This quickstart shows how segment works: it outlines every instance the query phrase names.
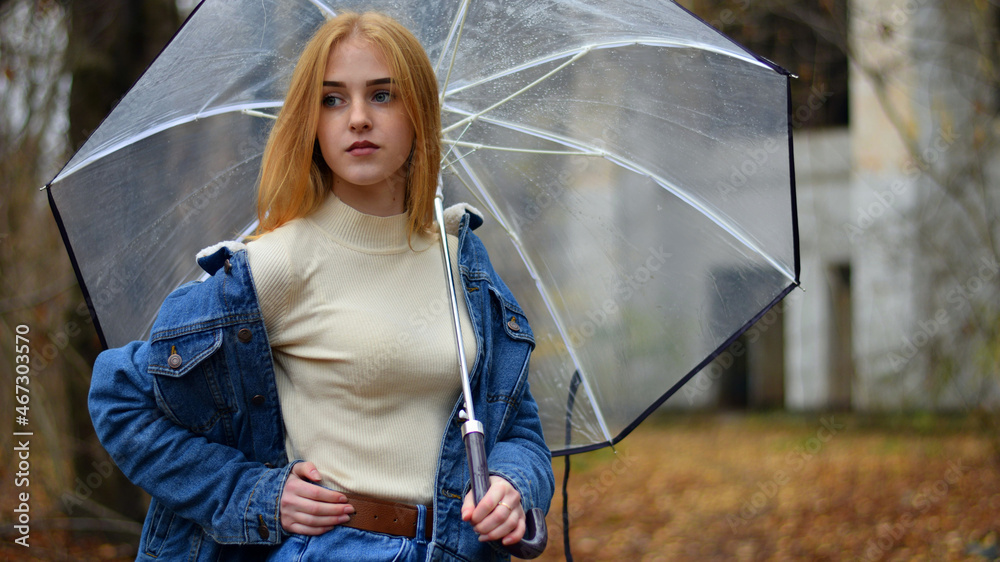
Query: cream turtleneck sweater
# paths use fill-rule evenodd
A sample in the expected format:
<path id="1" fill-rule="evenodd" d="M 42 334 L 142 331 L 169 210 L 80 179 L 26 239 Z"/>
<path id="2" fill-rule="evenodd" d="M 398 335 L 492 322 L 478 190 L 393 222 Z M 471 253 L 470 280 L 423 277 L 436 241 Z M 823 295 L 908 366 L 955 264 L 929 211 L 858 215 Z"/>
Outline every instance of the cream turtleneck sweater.
<path id="1" fill-rule="evenodd" d="M 304 459 L 315 463 L 328 488 L 403 502 L 430 504 L 440 445 L 449 416 L 462 391 L 441 255 L 436 236 L 420 235 L 406 241 L 406 214 L 380 218 L 359 212 L 330 194 L 316 213 L 289 223 L 248 244 L 248 258 L 273 355 L 289 459 Z M 448 235 L 468 361 L 475 360 L 476 342 L 458 277 L 456 237 Z"/>

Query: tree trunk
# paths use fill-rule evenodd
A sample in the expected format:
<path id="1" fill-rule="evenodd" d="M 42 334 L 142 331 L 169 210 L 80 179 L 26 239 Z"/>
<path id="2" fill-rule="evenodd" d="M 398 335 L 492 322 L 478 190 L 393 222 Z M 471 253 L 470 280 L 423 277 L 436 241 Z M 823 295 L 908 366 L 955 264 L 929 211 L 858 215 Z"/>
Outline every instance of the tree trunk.
<path id="1" fill-rule="evenodd" d="M 179 18 L 174 0 L 75 0 L 68 3 L 71 11 L 68 61 L 73 80 L 70 98 L 70 145 L 74 150 L 79 148 L 156 57 L 178 28 Z"/>
<path id="2" fill-rule="evenodd" d="M 72 150 L 78 149 L 99 125 L 151 63 L 174 34 L 179 25 L 179 17 L 174 0 L 73 0 L 68 2 L 70 29 L 66 63 L 68 71 L 72 73 L 69 110 L 69 145 Z M 77 446 L 74 452 L 74 467 L 78 484 L 71 499 L 64 496 L 64 505 L 74 510 L 78 508 L 95 516 L 107 516 L 105 508 L 141 520 L 145 512 L 146 498 L 116 470 L 112 470 L 108 456 L 99 445 L 94 434 L 85 400 L 89 387 L 89 377 L 66 377 L 67 395 L 75 398 L 70 401 L 70 427 Z M 102 481 L 99 486 L 91 486 L 88 482 Z M 92 365 L 92 358 L 88 357 L 84 363 Z"/>

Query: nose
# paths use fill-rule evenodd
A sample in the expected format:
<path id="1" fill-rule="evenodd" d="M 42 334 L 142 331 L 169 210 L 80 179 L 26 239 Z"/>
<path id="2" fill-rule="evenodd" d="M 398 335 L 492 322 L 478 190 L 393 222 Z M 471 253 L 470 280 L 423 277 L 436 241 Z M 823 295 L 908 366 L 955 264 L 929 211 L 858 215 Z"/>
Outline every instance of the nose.
<path id="1" fill-rule="evenodd" d="M 366 104 L 361 103 L 359 104 L 352 104 L 349 124 L 352 131 L 362 131 L 369 130 L 372 125 L 369 113 L 369 109 Z"/>

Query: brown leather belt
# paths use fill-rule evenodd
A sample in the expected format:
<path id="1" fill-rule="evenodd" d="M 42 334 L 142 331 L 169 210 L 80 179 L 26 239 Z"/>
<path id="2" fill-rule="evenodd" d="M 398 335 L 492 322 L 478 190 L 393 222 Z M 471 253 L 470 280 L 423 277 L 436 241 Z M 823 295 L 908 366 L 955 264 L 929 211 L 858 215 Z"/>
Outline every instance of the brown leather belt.
<path id="1" fill-rule="evenodd" d="M 416 534 L 418 518 L 418 506 L 389 501 L 353 494 L 343 493 L 355 510 L 348 522 L 342 525 L 363 530 L 412 538 L 416 538 Z M 432 511 L 428 506 L 425 524 L 425 537 L 429 540 L 432 535 L 433 526 Z"/>

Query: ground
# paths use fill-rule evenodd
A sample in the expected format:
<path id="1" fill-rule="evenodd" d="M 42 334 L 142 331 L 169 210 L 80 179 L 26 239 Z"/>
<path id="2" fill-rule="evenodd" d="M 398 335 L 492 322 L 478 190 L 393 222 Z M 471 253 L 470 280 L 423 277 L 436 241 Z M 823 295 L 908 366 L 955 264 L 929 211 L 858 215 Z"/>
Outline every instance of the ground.
<path id="1" fill-rule="evenodd" d="M 905 560 L 1000 560 L 997 539 L 1000 528 L 1000 469 L 987 442 L 971 420 L 962 417 L 912 416 L 875 419 L 839 413 L 807 415 L 771 414 L 669 414 L 648 420 L 615 448 L 573 456 L 569 490 L 571 550 L 576 561 L 835 560 L 888 561 Z M 10 508 L 0 512 L 0 528 L 5 532 L 0 553 L 12 560 L 131 560 L 134 556 L 134 538 L 105 539 L 90 532 L 58 530 L 57 515 L 44 519 L 49 524 L 33 526 L 29 550 L 11 543 Z M 558 491 L 548 518 L 551 542 L 541 561 L 563 560 L 561 512 L 562 504 Z M 562 481 L 563 458 L 555 459 L 557 484 Z"/>
<path id="2" fill-rule="evenodd" d="M 988 443 L 965 418 L 915 416 L 874 420 L 839 414 L 806 416 L 772 415 L 730 415 L 696 416 L 676 414 L 647 422 L 617 446 L 617 454 L 605 451 L 574 456 L 569 489 L 571 550 L 575 560 L 695 561 L 712 560 L 1000 560 L 996 544 L 1000 526 L 1000 467 L 994 461 Z M 547 520 L 552 523 L 551 544 L 541 560 L 563 560 L 560 514 L 563 502 L 557 497 Z M 562 461 L 556 459 L 557 479 L 561 479 Z"/>

